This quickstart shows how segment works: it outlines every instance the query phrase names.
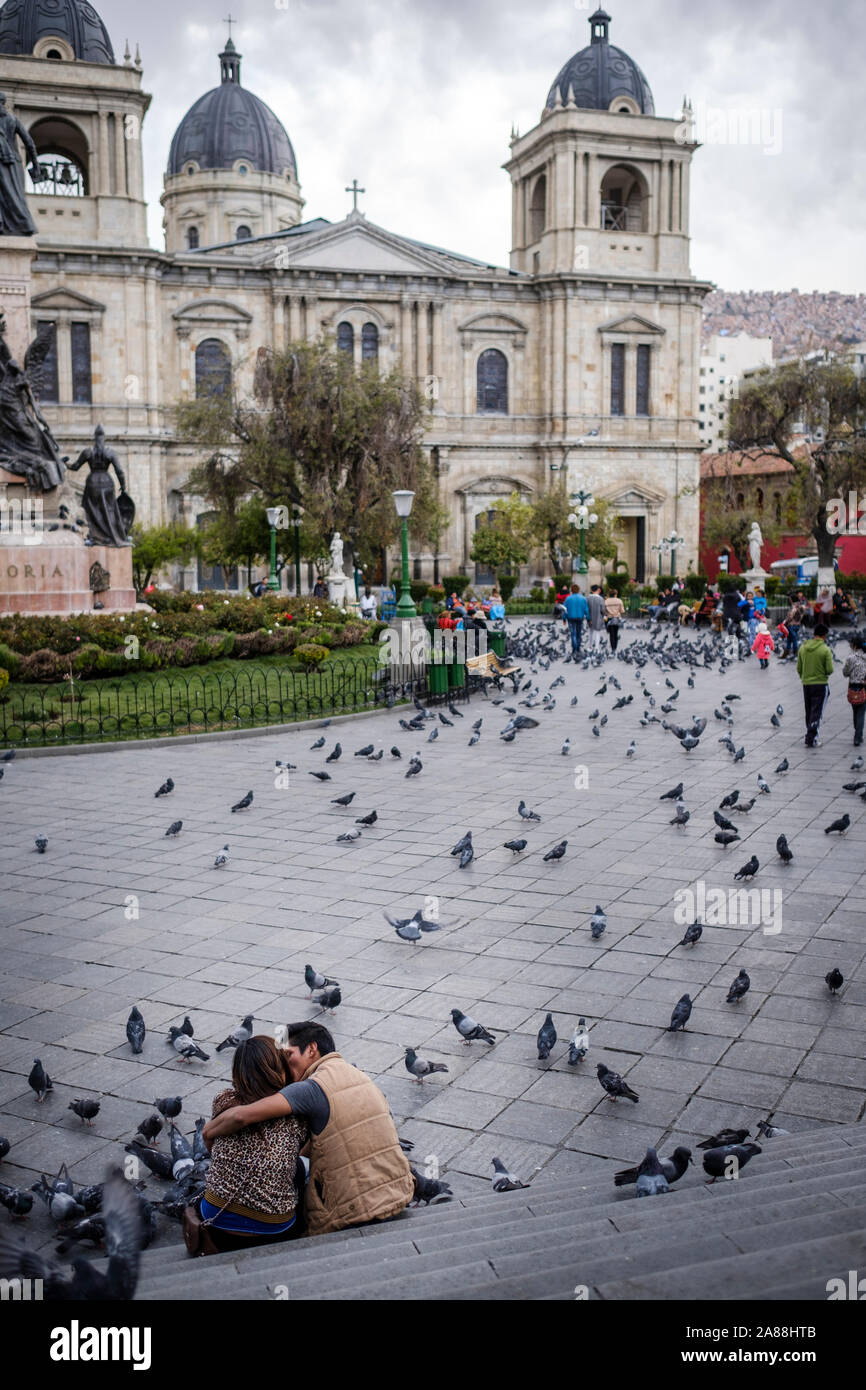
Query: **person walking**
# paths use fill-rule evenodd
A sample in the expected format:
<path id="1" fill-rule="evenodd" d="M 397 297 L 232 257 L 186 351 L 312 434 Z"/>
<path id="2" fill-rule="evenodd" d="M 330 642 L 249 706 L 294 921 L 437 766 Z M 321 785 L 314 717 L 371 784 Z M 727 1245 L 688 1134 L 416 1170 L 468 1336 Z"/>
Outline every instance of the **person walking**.
<path id="1" fill-rule="evenodd" d="M 785 649 L 783 660 L 796 659 L 800 643 L 800 632 L 804 614 L 802 595 L 799 591 L 793 597 L 784 619 L 784 625 L 787 630 Z"/>
<path id="2" fill-rule="evenodd" d="M 848 638 L 853 654 L 847 658 L 842 669 L 843 676 L 849 679 L 847 698 L 852 708 L 854 728 L 854 746 L 862 746 L 864 731 L 864 718 L 866 718 L 866 638 L 860 634 L 853 634 Z"/>
<path id="3" fill-rule="evenodd" d="M 605 622 L 605 605 L 601 593 L 601 586 L 597 584 L 591 587 L 590 593 L 587 601 L 591 636 L 591 651 L 599 650 L 601 646 Z"/>
<path id="4" fill-rule="evenodd" d="M 825 640 L 829 630 L 826 625 L 819 622 L 815 628 L 814 637 L 806 641 L 800 646 L 797 658 L 797 671 L 803 685 L 806 727 L 805 747 L 819 747 L 821 742 L 818 736 L 821 722 L 829 695 L 829 678 L 834 669 L 833 656 Z"/>
<path id="5" fill-rule="evenodd" d="M 769 665 L 769 654 L 776 649 L 773 639 L 765 622 L 759 622 L 755 637 L 752 643 L 751 649 L 759 659 L 761 669 L 767 669 Z"/>
<path id="6" fill-rule="evenodd" d="M 612 652 L 616 652 L 620 630 L 624 619 L 625 607 L 623 602 L 618 596 L 617 590 L 611 588 L 605 600 L 606 627 L 611 646 Z"/>
<path id="7" fill-rule="evenodd" d="M 572 583 L 571 592 L 564 601 L 565 618 L 568 624 L 572 650 L 572 659 L 576 660 L 580 653 L 582 636 L 583 624 L 589 617 L 589 609 L 586 598 L 580 593 L 577 583 Z"/>

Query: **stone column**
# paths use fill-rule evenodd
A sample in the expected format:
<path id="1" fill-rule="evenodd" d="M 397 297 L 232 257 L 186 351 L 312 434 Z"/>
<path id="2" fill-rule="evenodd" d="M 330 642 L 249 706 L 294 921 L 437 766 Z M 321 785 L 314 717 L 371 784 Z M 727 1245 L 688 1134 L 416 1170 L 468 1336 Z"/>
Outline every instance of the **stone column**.
<path id="1" fill-rule="evenodd" d="M 419 300 L 417 304 L 416 335 L 416 373 L 418 380 L 422 380 L 428 374 L 427 361 L 427 301 Z"/>
<path id="2" fill-rule="evenodd" d="M 124 116 L 122 112 L 115 113 L 114 132 L 115 147 L 112 153 L 115 163 L 115 187 L 117 196 L 124 196 L 126 189 L 125 145 L 124 130 Z"/>
<path id="3" fill-rule="evenodd" d="M 433 304 L 433 360 L 431 366 L 431 372 L 441 382 L 442 370 L 442 345 L 444 304 L 440 301 Z"/>
<path id="4" fill-rule="evenodd" d="M 110 160 L 109 140 L 108 112 L 99 110 L 99 120 L 98 175 L 94 180 L 97 185 L 98 193 L 102 195 L 108 195 L 110 190 L 109 158 Z"/>
<path id="5" fill-rule="evenodd" d="M 8 237 L 0 237 L 0 299 L 6 323 L 6 340 L 13 357 L 22 367 L 25 353 L 32 337 L 30 317 L 31 283 L 31 264 L 37 253 L 37 241 L 35 236 L 25 237 Z"/>

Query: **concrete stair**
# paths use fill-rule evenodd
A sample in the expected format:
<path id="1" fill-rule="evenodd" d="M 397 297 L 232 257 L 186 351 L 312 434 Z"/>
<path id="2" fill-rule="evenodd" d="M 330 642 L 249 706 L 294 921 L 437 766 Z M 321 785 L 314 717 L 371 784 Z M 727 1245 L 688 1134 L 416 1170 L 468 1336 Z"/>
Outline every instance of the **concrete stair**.
<path id="1" fill-rule="evenodd" d="M 762 1143 L 763 1153 L 752 1160 L 737 1180 L 708 1184 L 695 1151 L 695 1164 L 669 1194 L 648 1200 L 636 1200 L 634 1188 L 614 1189 L 610 1176 L 568 1181 L 540 1175 L 528 1189 L 506 1194 L 488 1193 L 406 1212 L 389 1223 L 190 1261 L 183 1244 L 145 1251 L 137 1300 L 366 1300 L 371 1299 L 572 1300 L 579 1285 L 590 1299 L 795 1300 L 826 1299 L 826 1281 L 856 1268 L 866 1275 L 866 1124 L 825 1128 Z"/>

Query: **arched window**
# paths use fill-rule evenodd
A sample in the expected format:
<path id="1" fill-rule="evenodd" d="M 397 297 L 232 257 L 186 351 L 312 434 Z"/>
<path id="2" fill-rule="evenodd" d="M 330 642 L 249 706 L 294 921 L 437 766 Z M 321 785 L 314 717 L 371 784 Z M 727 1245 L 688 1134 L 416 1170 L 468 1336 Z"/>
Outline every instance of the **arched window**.
<path id="1" fill-rule="evenodd" d="M 195 353 L 196 389 L 196 398 L 201 399 L 211 396 L 220 396 L 231 392 L 232 382 L 232 370 L 230 354 L 226 346 L 218 339 L 210 338 L 202 341 L 197 347 Z"/>
<path id="2" fill-rule="evenodd" d="M 745 498 L 743 493 L 739 492 L 736 496 L 736 509 L 742 512 L 745 508 Z"/>
<path id="3" fill-rule="evenodd" d="M 531 244 L 540 240 L 546 225 L 547 184 L 546 176 L 542 175 L 536 182 L 532 194 L 529 211 L 530 233 L 529 240 Z"/>
<path id="4" fill-rule="evenodd" d="M 379 349 L 379 338 L 377 325 L 368 321 L 362 328 L 362 360 L 377 360 Z"/>
<path id="5" fill-rule="evenodd" d="M 648 416 L 650 412 L 650 377 L 651 347 L 646 344 L 639 344 L 637 349 L 636 370 L 636 414 L 640 416 Z"/>
<path id="6" fill-rule="evenodd" d="M 762 511 L 764 506 L 764 494 L 762 489 L 758 488 L 756 491 L 756 504 L 757 510 Z"/>
<path id="7" fill-rule="evenodd" d="M 198 249 L 200 244 L 200 239 L 199 228 L 192 226 L 187 229 L 187 249 Z"/>
<path id="8" fill-rule="evenodd" d="M 646 211 L 647 201 L 641 181 L 632 171 L 623 166 L 614 166 L 605 174 L 601 187 L 601 226 L 603 230 L 635 233 L 646 231 Z"/>
<path id="9" fill-rule="evenodd" d="M 62 55 L 58 49 L 48 49 L 45 54 L 46 59 L 53 61 L 62 61 Z"/>
<path id="10" fill-rule="evenodd" d="M 243 241 L 251 239 L 252 235 L 251 228 L 243 223 L 236 228 L 236 241 Z"/>
<path id="11" fill-rule="evenodd" d="M 89 194 L 87 141 L 82 131 L 65 119 L 49 117 L 34 124 L 30 131 L 38 153 L 39 178 L 34 180 L 28 170 L 26 187 L 28 192 L 52 196 L 83 197 Z"/>
<path id="12" fill-rule="evenodd" d="M 504 354 L 498 349 L 486 349 L 479 357 L 477 367 L 477 413 L 485 414 L 489 413 L 508 414 L 508 363 Z"/>
<path id="13" fill-rule="evenodd" d="M 782 500 L 781 493 L 777 492 L 774 495 L 774 508 L 775 520 L 777 524 L 782 524 Z"/>
<path id="14" fill-rule="evenodd" d="M 351 323 L 344 321 L 339 324 L 337 330 L 337 344 L 338 350 L 354 355 L 354 329 Z"/>

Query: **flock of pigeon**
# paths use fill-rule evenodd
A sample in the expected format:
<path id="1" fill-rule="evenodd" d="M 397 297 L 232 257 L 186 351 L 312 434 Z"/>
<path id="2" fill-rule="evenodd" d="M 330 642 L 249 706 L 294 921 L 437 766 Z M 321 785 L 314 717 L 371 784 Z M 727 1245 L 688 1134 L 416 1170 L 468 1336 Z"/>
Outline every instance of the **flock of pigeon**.
<path id="1" fill-rule="evenodd" d="M 138 1251 L 153 1237 L 158 1212 L 179 1221 L 186 1205 L 203 1192 L 209 1157 L 200 1134 L 206 1120 L 199 1118 L 189 1140 L 176 1124 L 183 1108 L 180 1095 L 155 1099 L 155 1113 L 144 1116 L 125 1152 L 153 1176 L 168 1184 L 158 1202 L 144 1195 L 142 1181 L 130 1183 L 111 1172 L 104 1183 L 76 1190 L 65 1169 L 25 1190 L 0 1184 L 0 1201 L 14 1218 L 26 1217 L 38 1197 L 58 1226 L 58 1253 L 65 1254 L 86 1242 L 104 1246 L 110 1256 L 106 1272 L 96 1272 L 78 1256 L 67 1269 L 0 1237 L 0 1277 L 12 1277 L 36 1258 L 52 1297 L 124 1297 L 134 1278 Z M 486 713 L 470 726 L 469 748 L 477 746 L 498 708 L 510 717 L 496 736 L 502 744 L 527 737 L 556 706 L 565 675 L 556 676 L 542 695 L 540 684 L 553 664 L 573 660 L 585 671 L 598 668 L 601 682 L 594 699 L 618 692 L 608 713 L 596 707 L 588 714 L 593 738 L 610 737 L 622 712 L 640 708 L 634 692 L 625 695 L 605 653 L 573 658 L 559 623 L 532 623 L 515 629 L 509 651 L 520 670 L 509 692 L 502 677 L 495 682 L 496 698 L 484 687 Z M 645 703 L 638 721 L 640 730 L 623 749 L 628 761 L 640 755 L 638 739 L 664 733 L 691 759 L 705 734 L 709 720 L 699 715 L 682 725 L 670 722 L 684 685 L 691 693 L 702 670 L 717 670 L 722 676 L 737 658 L 719 636 L 690 637 L 657 628 L 618 650 L 614 664 L 625 681 L 628 669 Z M 665 1160 L 650 1146 L 641 1163 L 615 1174 L 615 1186 L 634 1186 L 639 1197 L 664 1193 L 685 1174 L 693 1158 L 690 1150 L 680 1146 Z M 715 841 L 724 851 L 740 840 L 755 809 L 774 789 L 759 771 L 753 795 L 738 786 L 722 795 L 714 813 Z M 711 1181 L 737 1175 L 761 1149 L 744 1129 L 723 1128 L 702 1142 L 703 1167 Z M 411 718 L 397 710 L 399 728 L 419 743 L 457 736 L 465 715 L 453 702 L 435 711 L 416 697 Z M 385 912 L 385 921 L 399 940 L 416 947 L 427 937 L 457 924 L 426 914 L 422 906 L 408 916 Z M 304 976 L 308 994 L 322 1012 L 333 1014 L 344 1000 L 341 983 L 307 964 Z M 174 1055 L 189 1065 L 208 1060 L 188 1015 L 165 1038 Z M 496 1031 L 455 1006 L 449 1016 L 464 1045 L 496 1046 Z M 730 692 L 713 714 L 727 729 L 718 742 L 730 753 L 732 767 L 744 761 L 745 748 L 733 739 L 735 693 Z M 639 1103 L 639 1094 L 601 1059 L 596 1064 L 597 1081 L 609 1099 Z M 449 1068 L 405 1046 L 405 1069 L 418 1084 Z M 581 1016 L 568 1039 L 567 1065 L 578 1069 L 590 1051 L 590 1030 Z M 449 1184 L 415 1171 L 417 1202 L 446 1200 L 453 1195 Z M 658 798 L 676 805 L 671 825 L 684 832 L 691 821 L 684 780 Z M 548 1062 L 559 1039 L 549 1011 L 537 1032 L 537 1059 Z M 319 766 L 306 772 L 321 784 L 331 782 L 345 751 L 338 740 Z M 136 1004 L 127 1019 L 126 1036 L 132 1052 L 140 1055 L 148 1029 Z M 350 845 L 378 824 L 378 811 L 369 809 L 335 839 Z M 674 1003 L 667 1032 L 685 1032 L 695 1006 L 687 993 Z M 27 1080 L 39 1104 L 49 1096 L 54 1085 L 37 1057 Z M 469 828 L 449 851 L 462 871 L 470 867 L 477 851 Z M 527 1186 L 497 1157 L 492 1161 L 495 1192 Z M 253 1034 L 254 1017 L 248 1014 L 215 1050 L 234 1048 Z M 88 1126 L 101 1109 L 98 1098 L 75 1098 L 68 1107 Z M 751 988 L 750 973 L 742 967 L 730 986 L 726 1003 L 736 1006 Z M 592 941 L 601 941 L 607 926 L 607 910 L 598 903 L 588 922 Z M 699 950 L 705 924 L 695 919 L 676 945 Z M 539 824 L 542 816 L 521 798 L 513 814 L 527 827 Z M 386 751 L 370 742 L 354 751 L 352 757 L 381 763 Z M 557 865 L 569 850 L 565 837 L 540 856 L 545 864 Z M 659 709 L 649 684 L 649 667 L 656 667 L 666 682 Z M 761 867 L 754 852 L 733 876 L 735 880 L 754 879 Z M 252 812 L 255 794 L 251 789 L 229 808 L 232 815 Z M 405 778 L 416 778 L 426 769 L 418 750 L 406 762 Z M 792 863 L 795 853 L 782 833 L 774 846 L 784 866 Z M 516 857 L 528 853 L 529 839 L 517 836 L 501 843 Z M 825 827 L 825 834 L 844 835 L 852 823 L 847 812 Z M 349 789 L 329 801 L 343 811 L 352 805 L 357 792 Z M 833 996 L 845 983 L 836 967 L 824 979 Z M 229 842 L 215 854 L 214 869 L 231 866 Z M 757 1126 L 764 1140 L 786 1133 L 767 1120 Z M 866 781 L 853 781 L 843 787 L 866 802 Z M 176 785 L 169 776 L 155 792 L 156 798 L 171 797 Z M 175 819 L 164 833 L 173 840 L 183 833 L 183 820 Z M 159 1150 L 159 1134 L 169 1124 L 170 1153 Z M 389 763 L 402 766 L 403 755 L 396 743 L 390 747 Z M 768 722 L 781 729 L 785 710 L 778 704 Z M 297 765 L 276 760 L 276 772 L 298 772 Z M 784 777 L 790 765 L 783 757 L 772 776 Z M 49 849 L 46 836 L 38 836 L 35 849 L 42 855 Z M 313 743 L 310 752 L 319 753 L 327 746 L 324 734 Z M 0 1136 L 0 1161 L 10 1152 L 10 1142 Z M 571 737 L 561 745 L 562 756 L 571 754 Z M 863 769 L 862 757 L 850 764 L 855 773 Z M 580 700 L 574 695 L 569 706 L 575 712 Z M 741 643 L 738 659 L 748 655 Z"/>

